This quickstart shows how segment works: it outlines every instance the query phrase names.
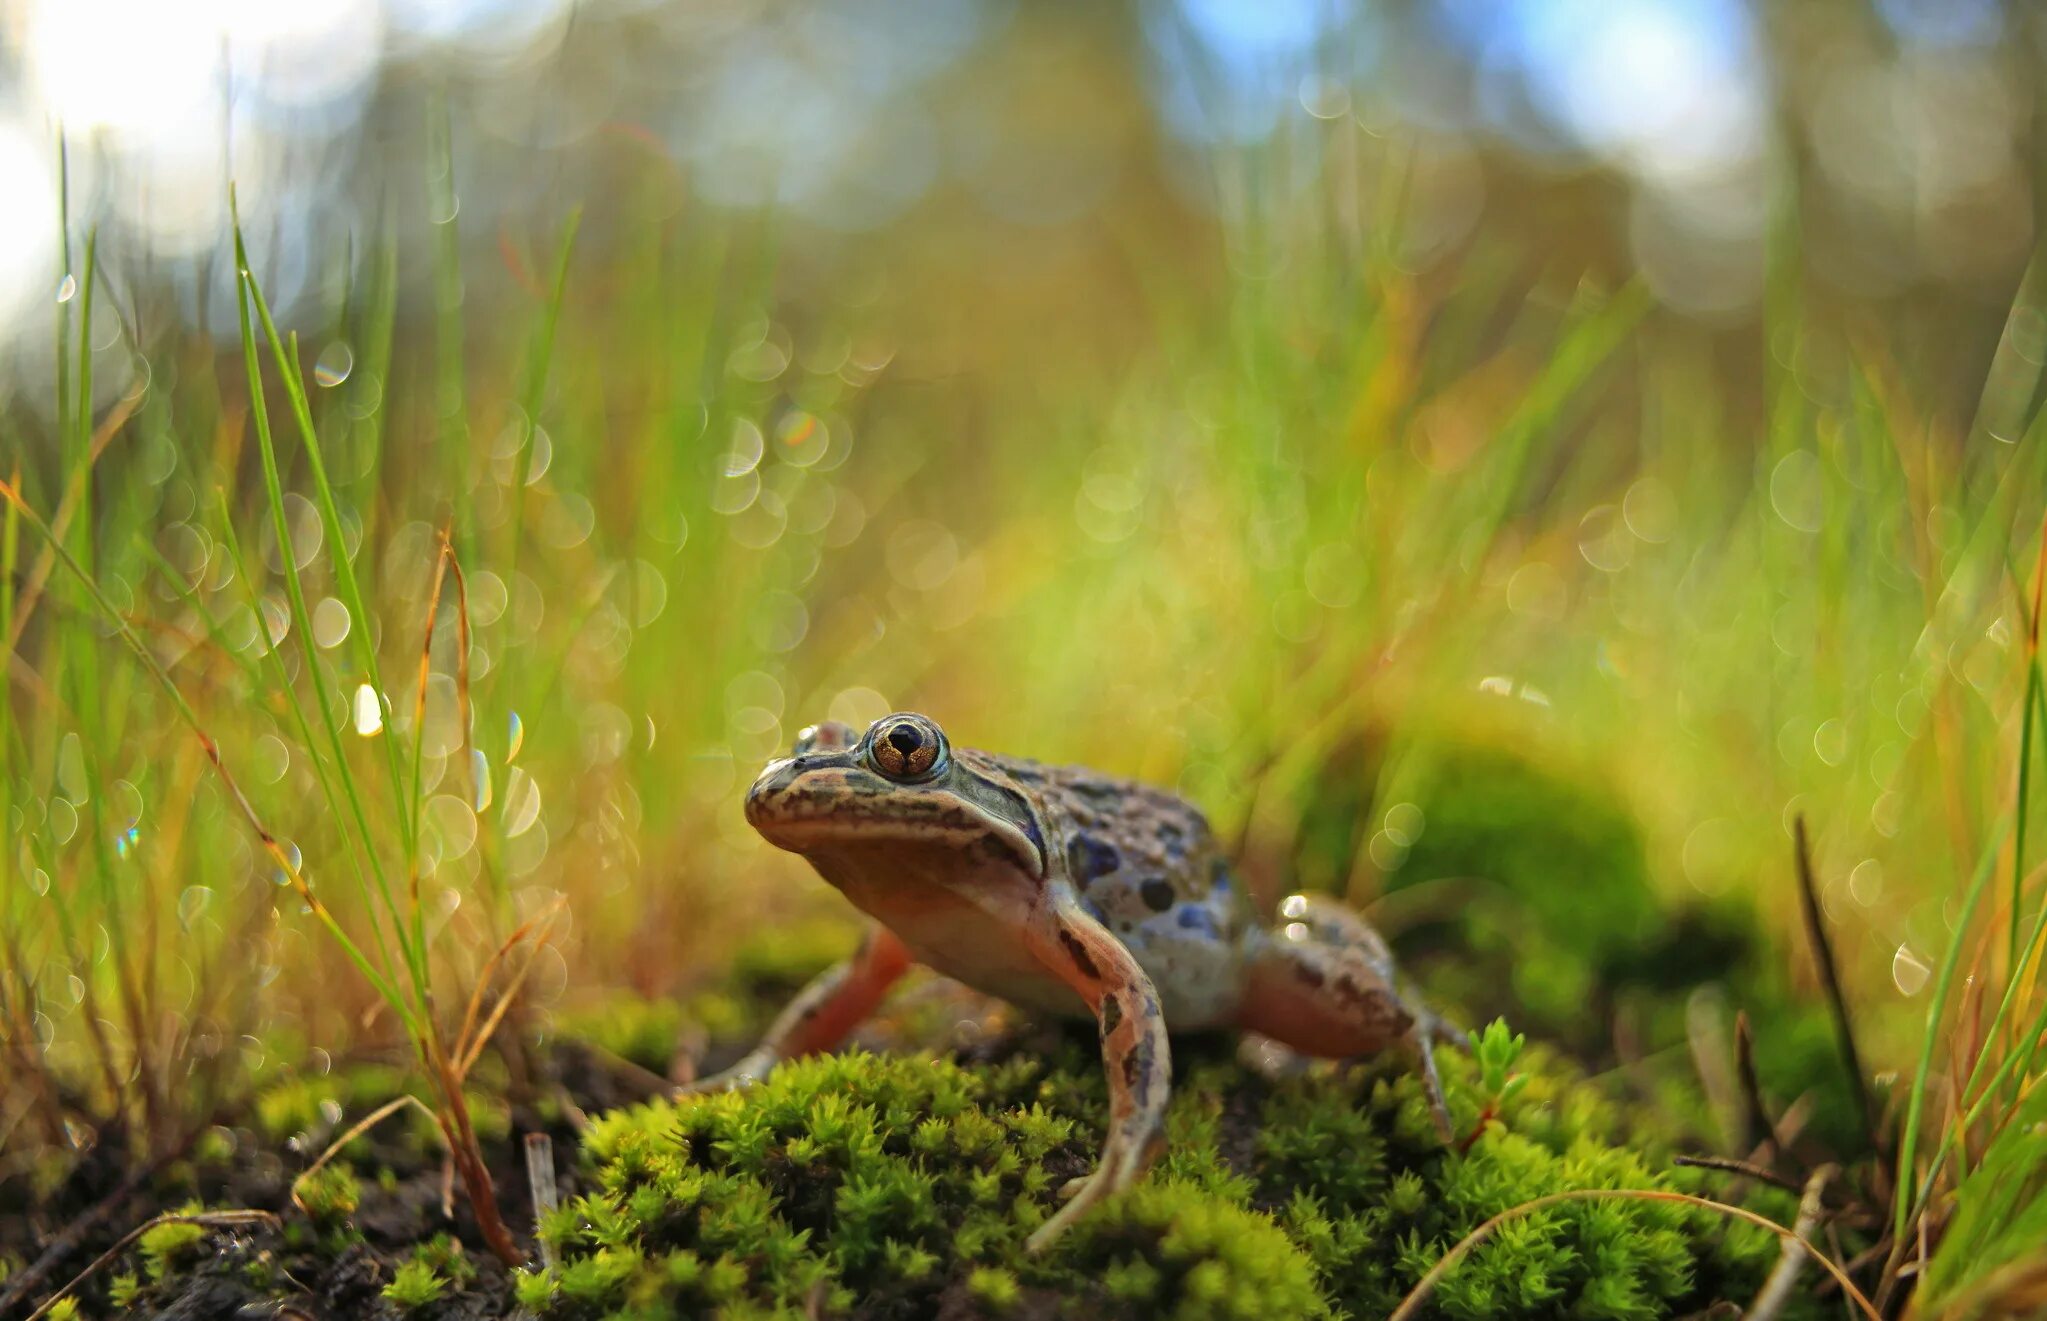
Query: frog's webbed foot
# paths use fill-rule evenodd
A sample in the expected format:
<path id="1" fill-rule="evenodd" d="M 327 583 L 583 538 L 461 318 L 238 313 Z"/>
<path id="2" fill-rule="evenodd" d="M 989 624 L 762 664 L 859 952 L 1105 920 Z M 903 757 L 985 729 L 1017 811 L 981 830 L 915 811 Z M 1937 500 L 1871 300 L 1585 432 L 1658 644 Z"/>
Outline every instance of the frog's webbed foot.
<path id="1" fill-rule="evenodd" d="M 784 1060 L 835 1048 L 873 1011 L 911 963 L 910 955 L 897 937 L 885 928 L 873 927 L 851 957 L 825 970 L 804 987 L 770 1026 L 761 1044 L 727 1069 L 676 1088 L 675 1095 L 680 1096 L 745 1088 L 763 1080 Z"/>
<path id="2" fill-rule="evenodd" d="M 1455 1136 L 1433 1053 L 1435 1041 L 1462 1041 L 1454 1026 L 1401 995 L 1391 955 L 1382 938 L 1361 918 L 1331 899 L 1296 895 L 1281 905 L 1281 925 L 1257 943 L 1252 961 L 1239 1025 L 1310 1055 L 1332 1058 L 1369 1055 L 1399 1046 L 1414 1057 L 1435 1128 L 1447 1146 Z"/>
<path id="3" fill-rule="evenodd" d="M 1164 1112 L 1170 1091 L 1171 1061 L 1163 1014 L 1155 988 L 1127 948 L 1089 916 L 1063 887 L 1048 900 L 1041 931 L 1033 931 L 1033 946 L 1039 957 L 1090 1005 L 1097 1017 L 1110 1096 L 1110 1122 L 1098 1168 L 1091 1174 L 1068 1182 L 1059 1192 L 1065 1204 L 1030 1236 L 1026 1245 L 1032 1253 L 1042 1252 L 1101 1201 L 1137 1183 L 1162 1146 Z"/>

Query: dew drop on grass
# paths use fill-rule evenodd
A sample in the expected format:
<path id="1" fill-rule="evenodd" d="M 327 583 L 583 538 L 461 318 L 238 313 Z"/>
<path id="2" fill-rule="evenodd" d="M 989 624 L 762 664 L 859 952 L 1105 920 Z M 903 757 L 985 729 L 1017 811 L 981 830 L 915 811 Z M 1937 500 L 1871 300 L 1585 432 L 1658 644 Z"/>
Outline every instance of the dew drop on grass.
<path id="1" fill-rule="evenodd" d="M 181 926 L 188 930 L 203 916 L 213 897 L 212 888 L 201 885 L 187 886 L 181 893 L 178 902 L 178 913 Z"/>
<path id="2" fill-rule="evenodd" d="M 84 803 L 89 798 L 89 784 L 86 771 L 81 739 L 75 731 L 65 734 L 60 744 L 57 767 L 58 786 L 64 797 L 72 804 Z"/>
<path id="3" fill-rule="evenodd" d="M 348 636 L 352 622 L 346 606 L 337 598 L 330 596 L 319 601 L 312 613 L 312 630 L 316 644 L 324 650 L 339 646 Z"/>
<path id="4" fill-rule="evenodd" d="M 313 374 L 316 384 L 324 388 L 330 388 L 340 385 L 348 379 L 354 367 L 354 359 L 352 349 L 346 341 L 335 340 L 324 348 L 316 361 Z"/>
<path id="5" fill-rule="evenodd" d="M 541 798 L 537 784 L 523 768 L 513 768 L 508 775 L 505 808 L 505 833 L 507 838 L 517 838 L 531 828 L 540 816 Z"/>
<path id="6" fill-rule="evenodd" d="M 487 758 L 481 749 L 472 748 L 470 752 L 471 764 L 470 768 L 473 791 L 473 809 L 478 813 L 486 812 L 493 800 L 492 774 Z"/>
<path id="7" fill-rule="evenodd" d="M 275 783 L 283 777 L 290 765 L 290 752 L 288 746 L 280 739 L 273 735 L 264 735 L 255 742 L 253 764 L 256 777 L 263 783 Z"/>
<path id="8" fill-rule="evenodd" d="M 78 288 L 78 281 L 74 275 L 67 273 L 62 278 L 57 288 L 56 295 L 56 303 L 63 304 L 71 302 L 76 296 Z"/>
<path id="9" fill-rule="evenodd" d="M 507 750 L 504 759 L 507 764 L 515 761 L 523 746 L 524 730 L 523 723 L 517 711 L 508 713 Z"/>
<path id="10" fill-rule="evenodd" d="M 61 845 L 69 842 L 76 832 L 78 824 L 78 812 L 67 799 L 60 797 L 50 800 L 48 808 L 48 830 L 53 841 Z"/>
<path id="11" fill-rule="evenodd" d="M 291 884 L 293 875 L 303 869 L 303 860 L 301 851 L 295 843 L 288 841 L 282 841 L 281 847 L 289 867 L 275 870 L 272 878 L 275 884 L 282 886 Z"/>
<path id="12" fill-rule="evenodd" d="M 1826 476 L 1822 462 L 1816 453 L 1801 449 L 1785 454 L 1772 469 L 1769 485 L 1772 507 L 1786 524 L 1801 531 L 1817 532 L 1824 526 L 1826 513 Z"/>
<path id="13" fill-rule="evenodd" d="M 353 720 L 355 731 L 362 737 L 374 737 L 383 731 L 384 719 L 381 700 L 376 690 L 366 682 L 356 688 L 353 703 Z"/>
<path id="14" fill-rule="evenodd" d="M 1892 965 L 1892 974 L 1894 983 L 1901 993 L 1909 997 L 1918 994 L 1925 986 L 1930 974 L 1930 968 L 1905 944 L 1901 944 L 1895 952 Z"/>

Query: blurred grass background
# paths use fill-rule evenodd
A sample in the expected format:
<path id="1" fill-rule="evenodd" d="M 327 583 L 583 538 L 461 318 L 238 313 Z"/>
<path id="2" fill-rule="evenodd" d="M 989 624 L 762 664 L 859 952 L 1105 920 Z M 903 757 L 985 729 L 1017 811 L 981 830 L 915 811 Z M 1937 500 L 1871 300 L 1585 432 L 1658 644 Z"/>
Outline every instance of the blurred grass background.
<path id="1" fill-rule="evenodd" d="M 1815 7 L 1670 0 L 1611 5 L 1087 5 L 346 3 L 295 16 L 93 3 L 0 10 L 0 466 L 174 678 L 261 819 L 365 949 L 392 925 L 371 878 L 413 876 L 447 1015 L 508 931 L 565 895 L 567 919 L 524 985 L 542 1011 L 715 986 L 740 950 L 843 906 L 744 827 L 738 795 L 802 724 L 921 708 L 967 744 L 1095 765 L 1176 786 L 1208 810 L 1268 897 L 1299 880 L 1373 906 L 1427 983 L 1474 1015 L 1501 1012 L 1595 1061 L 1698 1061 L 1723 1116 L 1733 1010 L 1757 1015 L 1765 1083 L 1780 1104 L 1819 1088 L 1822 1129 L 1853 1135 L 1796 906 L 1790 826 L 1802 814 L 1873 1067 L 1910 1074 L 1941 952 L 1960 937 L 1981 985 L 2012 970 L 2038 897 L 2023 857 L 1961 936 L 1957 892 L 2013 803 L 2043 477 L 2037 401 L 2047 322 L 2033 269 L 2042 29 L 2030 12 L 1984 0 Z M 117 1114 L 148 1150 L 264 1079 L 395 1036 L 374 992 L 308 918 L 166 699 L 18 512 L 5 521 L 0 1028 L 18 1078 L 0 1118 L 8 1175 L 53 1175 Z M 238 341 L 230 181 L 260 284 L 294 346 L 336 506 L 330 521 L 273 363 L 265 361 L 281 498 L 266 494 Z M 466 577 L 466 679 L 452 604 L 429 616 L 442 528 Z"/>

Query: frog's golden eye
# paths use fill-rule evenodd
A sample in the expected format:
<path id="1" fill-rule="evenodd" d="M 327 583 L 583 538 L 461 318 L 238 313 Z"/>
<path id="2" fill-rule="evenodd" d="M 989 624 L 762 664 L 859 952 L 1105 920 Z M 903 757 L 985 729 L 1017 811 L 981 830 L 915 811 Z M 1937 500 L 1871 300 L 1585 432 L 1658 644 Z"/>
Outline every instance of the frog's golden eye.
<path id="1" fill-rule="evenodd" d="M 907 714 L 888 717 L 876 725 L 869 736 L 869 757 L 876 770 L 889 778 L 901 781 L 914 780 L 929 775 L 940 763 L 945 751 L 944 736 L 935 724 L 921 716 Z"/>

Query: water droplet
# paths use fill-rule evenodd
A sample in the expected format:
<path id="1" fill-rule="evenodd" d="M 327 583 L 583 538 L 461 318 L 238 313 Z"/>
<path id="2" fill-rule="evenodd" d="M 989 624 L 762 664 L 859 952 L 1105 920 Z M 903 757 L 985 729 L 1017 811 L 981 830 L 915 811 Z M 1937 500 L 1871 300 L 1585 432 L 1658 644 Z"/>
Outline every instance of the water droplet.
<path id="1" fill-rule="evenodd" d="M 65 734 L 60 744 L 57 768 L 57 783 L 65 798 L 74 805 L 84 803 L 89 798 L 89 786 L 81 739 L 75 731 Z"/>
<path id="2" fill-rule="evenodd" d="M 523 745 L 524 730 L 523 723 L 517 712 L 513 711 L 508 714 L 507 750 L 504 759 L 507 765 L 515 761 Z"/>
<path id="3" fill-rule="evenodd" d="M 364 737 L 371 737 L 381 733 L 384 723 L 384 715 L 381 700 L 376 690 L 366 682 L 356 688 L 353 704 L 353 717 L 355 732 Z"/>
<path id="4" fill-rule="evenodd" d="M 319 601 L 312 613 L 312 630 L 316 644 L 323 649 L 330 649 L 340 645 L 347 638 L 352 625 L 352 619 L 345 605 L 338 599 L 330 596 Z"/>
<path id="5" fill-rule="evenodd" d="M 505 833 L 507 838 L 516 838 L 530 829 L 538 819 L 541 805 L 541 797 L 536 781 L 522 768 L 513 768 L 508 775 L 505 814 Z"/>
<path id="6" fill-rule="evenodd" d="M 1892 967 L 1893 980 L 1900 992 L 1908 997 L 1917 995 L 1925 986 L 1930 974 L 1930 968 L 1906 944 L 1901 944 L 1894 955 Z"/>
<path id="7" fill-rule="evenodd" d="M 263 783 L 275 783 L 283 777 L 290 765 L 290 750 L 284 742 L 273 735 L 264 735 L 255 744 L 253 762 L 256 777 Z"/>
<path id="8" fill-rule="evenodd" d="M 764 437 L 759 427 L 749 419 L 742 418 L 735 421 L 729 446 L 721 461 L 720 471 L 726 477 L 737 477 L 753 471 L 758 467 L 764 452 Z"/>
<path id="9" fill-rule="evenodd" d="M 777 455 L 785 462 L 798 467 L 808 467 L 817 463 L 825 454 L 831 441 L 831 431 L 827 424 L 815 414 L 797 408 L 786 414 L 776 426 Z"/>
<path id="10" fill-rule="evenodd" d="M 1412 802 L 1400 802 L 1389 808 L 1384 818 L 1384 830 L 1401 847 L 1411 847 L 1421 836 L 1425 823 L 1425 817 L 1421 808 Z"/>
<path id="11" fill-rule="evenodd" d="M 57 844 L 66 844 L 72 839 L 78 829 L 79 817 L 76 808 L 66 799 L 59 797 L 50 800 L 48 807 L 48 830 L 51 837 Z"/>
<path id="12" fill-rule="evenodd" d="M 338 386 L 347 380 L 353 370 L 354 360 L 352 349 L 345 341 L 335 340 L 327 345 L 320 354 L 316 362 L 313 375 L 317 385 L 327 388 Z"/>
<path id="13" fill-rule="evenodd" d="M 1634 540 L 1619 509 L 1613 505 L 1598 505 L 1586 513 L 1580 522 L 1577 543 L 1581 557 L 1594 568 L 1602 572 L 1613 573 L 1625 568 L 1632 559 Z"/>
<path id="14" fill-rule="evenodd" d="M 61 280 L 56 292 L 56 301 L 60 304 L 69 303 L 75 298 L 78 290 L 78 282 L 75 276 L 67 273 Z"/>
<path id="15" fill-rule="evenodd" d="M 489 808 L 493 800 L 492 774 L 488 761 L 481 749 L 472 748 L 470 753 L 471 761 L 471 779 L 473 787 L 472 807 L 478 814 Z"/>
<path id="16" fill-rule="evenodd" d="M 1873 905 L 1880 896 L 1883 888 L 1883 875 L 1881 865 L 1876 858 L 1866 858 L 1853 868 L 1849 876 L 1849 888 L 1851 896 L 1857 903 L 1866 906 Z"/>
<path id="17" fill-rule="evenodd" d="M 1826 513 L 1826 473 L 1820 457 L 1811 451 L 1800 449 L 1786 454 L 1773 468 L 1769 483 L 1772 507 L 1786 524 L 1801 531 L 1818 532 L 1824 524 Z"/>
<path id="18" fill-rule="evenodd" d="M 282 841 L 281 846 L 285 859 L 286 866 L 275 871 L 272 879 L 275 884 L 282 886 L 291 884 L 294 876 L 301 872 L 303 867 L 303 859 L 301 851 L 297 845 L 290 841 Z"/>
<path id="19" fill-rule="evenodd" d="M 181 893 L 178 903 L 179 924 L 189 930 L 205 912 L 213 897 L 212 888 L 201 885 L 187 886 Z"/>
<path id="20" fill-rule="evenodd" d="M 132 824 L 115 835 L 114 844 L 117 857 L 125 859 L 131 856 L 139 846 L 140 835 L 138 826 Z"/>

